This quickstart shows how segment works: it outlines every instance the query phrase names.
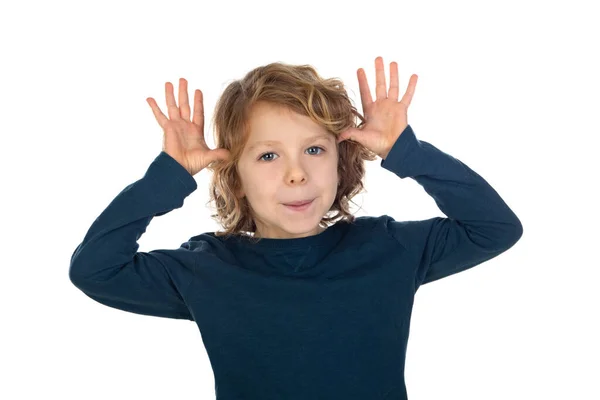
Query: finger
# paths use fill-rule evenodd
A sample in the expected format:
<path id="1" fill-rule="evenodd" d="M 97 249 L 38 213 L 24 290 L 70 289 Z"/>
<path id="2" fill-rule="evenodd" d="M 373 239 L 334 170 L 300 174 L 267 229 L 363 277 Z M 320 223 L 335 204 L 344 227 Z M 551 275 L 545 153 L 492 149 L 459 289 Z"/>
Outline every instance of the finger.
<path id="1" fill-rule="evenodd" d="M 350 128 L 345 131 L 344 131 L 339 135 L 337 139 L 337 143 L 340 143 L 346 140 L 349 140 L 354 141 L 354 137 L 356 136 L 358 132 L 357 133 L 358 130 L 354 128 Z"/>
<path id="2" fill-rule="evenodd" d="M 376 99 L 383 99 L 387 98 L 386 83 L 384 67 L 383 62 L 383 58 L 378 56 L 375 60 L 376 80 Z"/>
<path id="3" fill-rule="evenodd" d="M 150 106 L 157 121 L 161 127 L 163 129 L 164 125 L 168 120 L 167 118 L 162 112 L 153 98 L 148 98 L 146 99 Z"/>
<path id="4" fill-rule="evenodd" d="M 197 125 L 201 128 L 203 128 L 204 118 L 203 99 L 203 95 L 200 89 L 195 90 L 194 104 L 194 108 L 193 123 Z"/>
<path id="5" fill-rule="evenodd" d="M 357 69 L 357 73 L 359 84 L 359 89 L 361 98 L 363 113 L 364 115 L 371 103 L 373 103 L 365 71 L 361 68 Z"/>
<path id="6" fill-rule="evenodd" d="M 390 65 L 390 88 L 388 94 L 388 98 L 395 100 L 393 101 L 398 101 L 399 91 L 398 67 L 398 65 L 396 62 L 391 62 Z"/>
<path id="7" fill-rule="evenodd" d="M 171 120 L 175 120 L 180 119 L 179 110 L 175 101 L 173 90 L 173 85 L 169 82 L 165 82 L 165 93 L 166 101 L 167 105 L 168 115 Z"/>
<path id="8" fill-rule="evenodd" d="M 188 93 L 188 87 L 187 82 L 184 78 L 180 78 L 179 83 L 179 103 L 180 115 L 183 120 L 188 121 L 190 120 L 190 111 Z"/>
<path id="9" fill-rule="evenodd" d="M 409 84 L 405 93 L 401 101 L 400 102 L 402 103 L 408 108 L 412 100 L 415 90 L 418 77 L 416 74 L 413 74 L 410 79 Z"/>

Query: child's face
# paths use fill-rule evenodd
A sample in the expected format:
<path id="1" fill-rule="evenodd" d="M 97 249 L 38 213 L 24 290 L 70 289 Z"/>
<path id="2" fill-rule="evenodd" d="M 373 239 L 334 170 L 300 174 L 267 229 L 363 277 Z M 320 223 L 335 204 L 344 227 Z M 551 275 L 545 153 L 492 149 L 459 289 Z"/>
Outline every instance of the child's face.
<path id="1" fill-rule="evenodd" d="M 319 234 L 324 229 L 318 226 L 321 219 L 329 210 L 334 201 L 338 185 L 338 150 L 335 136 L 306 116 L 262 102 L 255 105 L 251 116 L 249 137 L 241 155 L 238 165 L 242 186 L 240 196 L 245 195 L 252 209 L 257 228 L 257 235 L 264 238 L 297 238 Z M 283 203 L 314 199 L 305 210 L 292 210 Z M 279 143 L 259 143 L 265 141 L 275 141 Z M 314 136 L 321 136 L 316 139 L 309 139 Z"/>

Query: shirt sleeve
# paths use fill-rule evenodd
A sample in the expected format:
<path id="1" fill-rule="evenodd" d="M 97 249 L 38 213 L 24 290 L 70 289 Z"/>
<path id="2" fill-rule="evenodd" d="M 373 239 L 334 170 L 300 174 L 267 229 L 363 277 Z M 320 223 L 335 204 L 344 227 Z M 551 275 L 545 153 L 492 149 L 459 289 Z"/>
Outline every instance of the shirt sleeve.
<path id="1" fill-rule="evenodd" d="M 185 292 L 191 282 L 194 268 L 194 259 L 186 249 L 186 242 L 178 250 L 155 250 L 148 252 L 138 252 L 138 240 L 145 231 L 153 217 L 163 215 L 183 205 L 184 199 L 196 189 L 197 185 L 192 175 L 163 150 L 151 164 L 143 178 L 127 186 L 94 221 L 83 240 L 76 248 L 71 258 L 69 277 L 72 283 L 91 299 L 110 307 L 139 314 L 168 318 L 194 320 L 184 300 Z"/>
<path id="2" fill-rule="evenodd" d="M 391 216 L 385 216 L 387 231 L 405 247 L 410 248 L 418 254 L 419 261 L 415 273 L 415 292 L 419 286 L 471 268 L 495 257 L 512 247 L 522 237 L 523 229 L 521 222 L 499 195 L 484 179 L 462 162 L 425 141 L 417 139 L 409 124 L 394 144 L 386 159 L 381 161 L 381 166 L 394 173 L 402 179 L 408 177 L 414 179 L 434 200 L 440 209 L 447 217 L 436 217 L 424 220 L 410 221 L 395 221 Z"/>

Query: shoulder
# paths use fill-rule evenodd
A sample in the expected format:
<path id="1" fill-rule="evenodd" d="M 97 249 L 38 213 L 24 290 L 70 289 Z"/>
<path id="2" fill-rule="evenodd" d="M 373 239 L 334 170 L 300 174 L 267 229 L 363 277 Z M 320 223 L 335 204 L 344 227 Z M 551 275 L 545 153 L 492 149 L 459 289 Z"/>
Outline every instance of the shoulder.
<path id="1" fill-rule="evenodd" d="M 397 223 L 391 216 L 385 215 L 379 216 L 364 216 L 356 217 L 352 223 L 352 230 L 354 234 L 362 238 L 375 239 L 383 237 L 392 238 L 396 238 L 391 233 L 393 229 L 390 225 L 394 222 Z"/>
<path id="2" fill-rule="evenodd" d="M 216 254 L 225 249 L 224 241 L 222 237 L 217 237 L 214 232 L 205 232 L 198 235 L 190 237 L 187 242 L 181 244 L 181 248 L 191 251 L 196 252 L 211 253 Z"/>
<path id="3" fill-rule="evenodd" d="M 230 263 L 236 263 L 234 254 L 239 251 L 239 246 L 236 245 L 237 241 L 235 237 L 217 236 L 215 232 L 205 232 L 192 237 L 180 246 L 197 255 L 200 254 L 209 258 L 215 258 Z"/>
<path id="4" fill-rule="evenodd" d="M 358 229 L 364 231 L 368 231 L 374 229 L 380 229 L 384 227 L 388 218 L 392 218 L 386 215 L 380 216 L 364 216 L 356 217 L 352 223 L 353 226 Z"/>
<path id="5" fill-rule="evenodd" d="M 361 216 L 354 219 L 353 225 L 355 225 L 357 229 L 367 232 L 380 231 L 384 231 L 389 229 L 389 224 L 392 222 L 397 222 L 391 216 L 387 215 L 382 215 L 380 216 Z"/>
<path id="6" fill-rule="evenodd" d="M 372 236 L 385 235 L 393 239 L 407 250 L 412 248 L 422 246 L 424 241 L 428 236 L 437 223 L 444 219 L 439 217 L 435 217 L 423 220 L 396 220 L 391 216 L 387 215 L 358 217 L 355 220 L 356 227 L 366 235 Z"/>

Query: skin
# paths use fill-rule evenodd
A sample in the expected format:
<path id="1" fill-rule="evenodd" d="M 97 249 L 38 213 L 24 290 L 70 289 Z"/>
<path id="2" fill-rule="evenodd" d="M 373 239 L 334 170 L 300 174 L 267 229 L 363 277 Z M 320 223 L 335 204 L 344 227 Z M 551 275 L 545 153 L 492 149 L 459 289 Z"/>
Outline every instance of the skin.
<path id="1" fill-rule="evenodd" d="M 319 226 L 320 220 L 329 210 L 334 201 L 338 184 L 338 145 L 335 136 L 309 118 L 282 107 L 259 101 L 254 107 L 251 114 L 249 136 L 238 164 L 238 169 L 242 185 L 239 195 L 247 197 L 257 226 L 256 237 L 284 239 L 306 237 L 321 233 L 325 229 Z M 302 200 L 315 198 L 307 210 L 301 211 L 290 210 L 283 204 Z M 281 142 L 273 144 L 261 144 L 251 149 L 258 142 L 268 140 Z M 309 137 L 321 134 L 323 139 L 309 140 Z"/>
<path id="2" fill-rule="evenodd" d="M 242 196 L 246 196 L 254 215 L 257 226 L 256 236 L 266 238 L 298 238 L 314 235 L 324 231 L 317 225 L 333 203 L 337 189 L 338 144 L 345 140 L 356 141 L 385 160 L 393 146 L 408 125 L 407 110 L 412 100 L 418 78 L 416 74 L 411 75 L 407 90 L 399 102 L 398 64 L 394 61 L 390 65 L 390 89 L 386 89 L 386 83 L 383 58 L 378 56 L 375 60 L 376 80 L 376 101 L 372 99 L 365 72 L 361 67 L 357 72 L 363 109 L 367 122 L 359 129 L 352 127 L 341 133 L 338 139 L 307 117 L 296 114 L 288 110 L 262 103 L 255 108 L 252 116 L 250 136 L 238 165 L 242 183 Z M 286 208 L 282 203 L 315 197 L 310 209 L 303 212 L 293 212 Z M 278 140 L 282 142 L 270 148 L 263 147 L 250 151 L 250 146 L 261 140 Z M 327 134 L 331 141 L 313 141 L 309 143 L 303 141 L 316 133 Z M 270 152 L 263 161 L 257 159 L 266 152 Z M 322 147 L 326 152 L 311 148 L 316 145 Z"/>

